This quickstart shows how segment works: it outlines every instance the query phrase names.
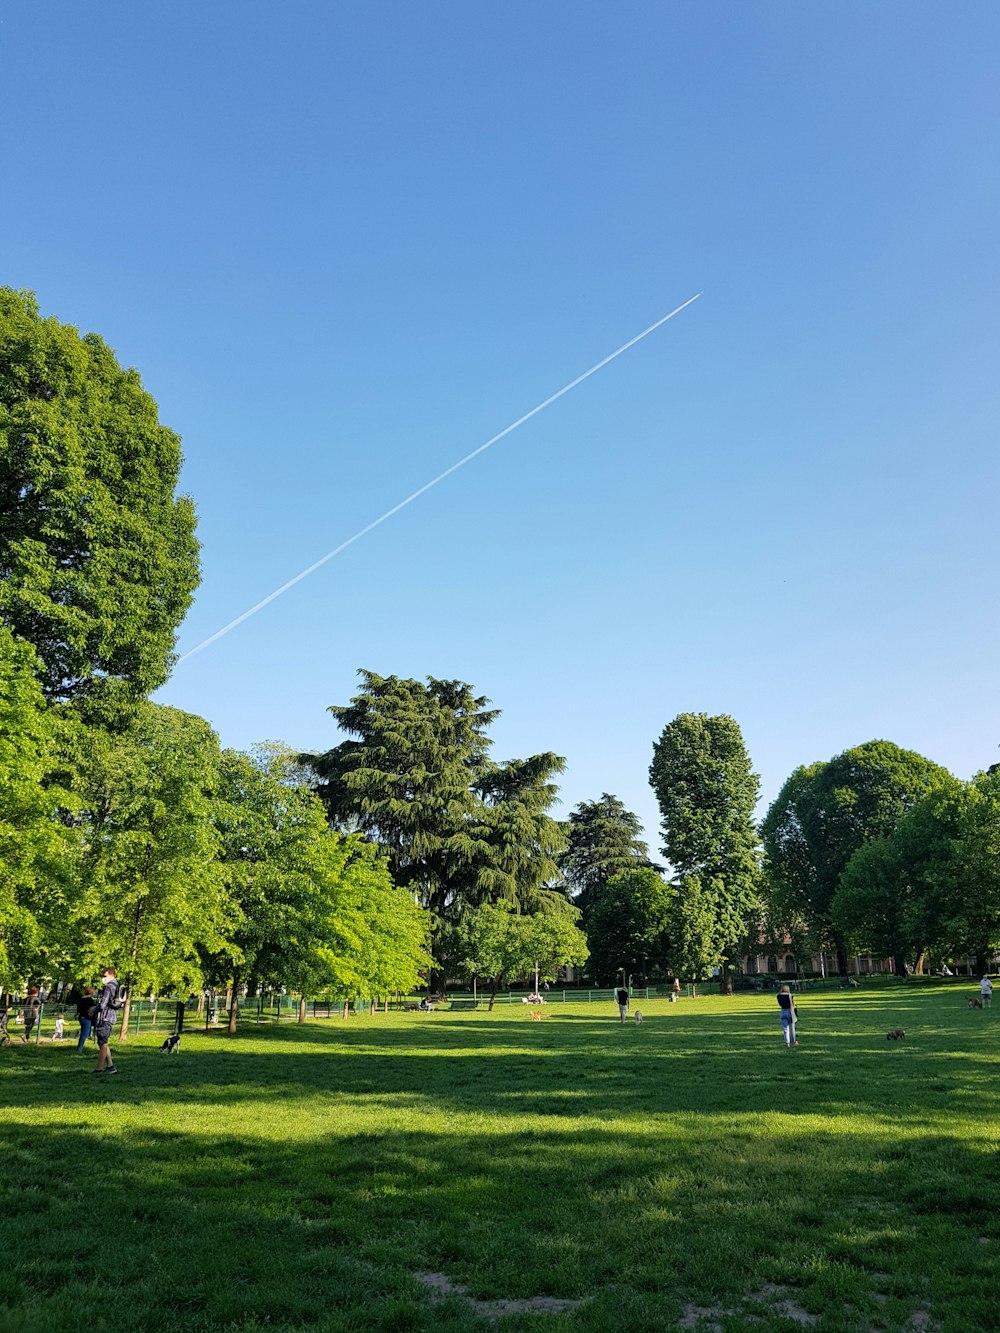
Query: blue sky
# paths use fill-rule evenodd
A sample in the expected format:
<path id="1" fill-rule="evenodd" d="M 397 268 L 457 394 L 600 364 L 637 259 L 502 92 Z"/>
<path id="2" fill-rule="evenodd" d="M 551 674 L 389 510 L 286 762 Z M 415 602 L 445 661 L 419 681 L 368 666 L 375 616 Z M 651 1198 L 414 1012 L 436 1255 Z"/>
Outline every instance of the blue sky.
<path id="1" fill-rule="evenodd" d="M 43 311 L 103 336 L 142 378 L 185 445 L 184 487 L 199 507 L 204 581 L 178 641 L 185 651 L 681 301 L 705 293 L 688 311 L 218 643 L 181 665 L 159 698 L 209 718 L 229 746 L 275 738 L 323 749 L 339 739 L 326 708 L 353 695 L 357 670 L 466 678 L 504 710 L 495 730 L 497 757 L 552 750 L 567 757 L 563 811 L 608 789 L 637 811 L 658 843 L 647 773 L 653 740 L 679 711 L 730 712 L 740 723 L 768 800 L 793 768 L 878 736 L 921 751 L 964 777 L 1000 757 L 996 666 L 1000 174 L 995 60 L 1000 10 L 979 4 L 606 3 L 408 4 L 215 0 L 211 6 L 9 5 L 0 23 L 5 180 L 0 281 L 36 291 Z"/>

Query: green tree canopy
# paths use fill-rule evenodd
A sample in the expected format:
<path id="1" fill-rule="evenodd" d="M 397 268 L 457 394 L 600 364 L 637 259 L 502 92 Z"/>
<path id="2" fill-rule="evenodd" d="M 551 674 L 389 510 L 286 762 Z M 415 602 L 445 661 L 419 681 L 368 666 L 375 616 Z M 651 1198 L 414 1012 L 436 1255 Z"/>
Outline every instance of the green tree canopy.
<path id="1" fill-rule="evenodd" d="M 590 974 L 601 984 L 612 984 L 621 969 L 650 976 L 663 975 L 670 945 L 672 913 L 675 892 L 653 868 L 641 867 L 622 872 L 613 878 L 593 903 L 587 918 L 587 938 L 590 951 Z"/>
<path id="2" fill-rule="evenodd" d="M 568 847 L 560 858 L 560 868 L 574 894 L 574 901 L 586 916 L 589 909 L 613 878 L 620 873 L 649 864 L 647 844 L 640 837 L 642 829 L 638 817 L 627 809 L 617 796 L 603 792 L 599 800 L 580 803 L 570 814 L 568 820 Z"/>
<path id="3" fill-rule="evenodd" d="M 557 793 L 551 778 L 562 769 L 563 760 L 549 753 L 499 764 L 490 760 L 487 730 L 499 713 L 462 681 L 428 679 L 427 683 L 361 671 L 363 688 L 349 705 L 330 708 L 342 729 L 354 737 L 311 761 L 321 781 L 318 790 L 337 824 L 358 829 L 385 849 L 393 881 L 414 891 L 440 924 L 454 921 L 465 906 L 503 897 L 520 908 L 530 908 L 546 881 L 557 874 L 557 857 L 565 842 L 560 825 L 546 813 Z"/>
<path id="4" fill-rule="evenodd" d="M 110 963 L 139 990 L 175 988 L 184 990 L 202 982 L 202 951 L 222 948 L 227 907 L 217 860 L 219 841 L 214 822 L 220 748 L 214 733 L 204 719 L 167 707 L 144 703 L 134 709 L 128 726 L 113 733 L 97 727 L 81 728 L 76 792 L 81 804 L 79 831 L 82 843 L 82 892 L 72 911 L 80 931 L 79 975 L 94 975 L 101 966 Z M 123 1035 L 127 1028 L 128 1010 L 123 1017 Z"/>
<path id="5" fill-rule="evenodd" d="M 15 984 L 36 976 L 54 947 L 58 953 L 60 945 L 48 937 L 43 925 L 47 918 L 59 919 L 51 910 L 53 897 L 64 903 L 71 875 L 70 831 L 57 817 L 58 808 L 71 806 L 74 799 L 51 780 L 60 763 L 58 755 L 59 720 L 48 711 L 37 677 L 37 659 L 32 646 L 16 639 L 7 628 L 0 624 L 0 986 Z"/>
<path id="6" fill-rule="evenodd" d="M 828 762 L 797 769 L 785 783 L 763 821 L 762 832 L 766 854 L 768 891 L 778 913 L 787 920 L 804 919 L 815 937 L 829 937 L 837 948 L 839 970 L 845 974 L 847 966 L 846 942 L 831 917 L 832 902 L 844 870 L 856 850 L 866 842 L 891 835 L 906 812 L 927 792 L 952 780 L 946 770 L 922 756 L 885 741 L 873 741 L 846 751 Z"/>
<path id="7" fill-rule="evenodd" d="M 122 370 L 101 338 L 42 317 L 32 296 L 3 287 L 0 291 L 0 619 L 35 648 L 42 662 L 42 684 L 49 699 L 83 702 L 105 708 L 141 698 L 162 684 L 168 675 L 175 633 L 199 581 L 193 503 L 176 494 L 181 458 L 178 437 L 159 423 L 156 404 L 144 390 L 136 370 Z"/>
<path id="8" fill-rule="evenodd" d="M 739 726 L 730 716 L 683 713 L 667 725 L 655 746 L 649 777 L 661 811 L 664 853 L 675 870 L 680 891 L 673 910 L 683 914 L 689 904 L 698 917 L 691 924 L 691 936 L 704 940 L 709 912 L 712 923 L 708 941 L 700 950 L 724 966 L 738 956 L 740 942 L 745 938 L 747 923 L 759 904 L 759 837 L 752 817 L 759 793 L 759 779 L 752 769 Z M 685 881 L 697 877 L 697 885 L 684 893 Z"/>

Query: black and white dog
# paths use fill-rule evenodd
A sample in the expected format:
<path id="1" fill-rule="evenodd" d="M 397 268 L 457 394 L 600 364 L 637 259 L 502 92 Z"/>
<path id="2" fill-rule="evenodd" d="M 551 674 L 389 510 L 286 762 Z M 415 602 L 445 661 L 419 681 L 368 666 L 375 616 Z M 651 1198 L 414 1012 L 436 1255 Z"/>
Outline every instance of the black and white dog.
<path id="1" fill-rule="evenodd" d="M 160 1053 L 178 1053 L 181 1039 L 181 1033 L 176 1033 L 167 1037 L 160 1047 Z"/>

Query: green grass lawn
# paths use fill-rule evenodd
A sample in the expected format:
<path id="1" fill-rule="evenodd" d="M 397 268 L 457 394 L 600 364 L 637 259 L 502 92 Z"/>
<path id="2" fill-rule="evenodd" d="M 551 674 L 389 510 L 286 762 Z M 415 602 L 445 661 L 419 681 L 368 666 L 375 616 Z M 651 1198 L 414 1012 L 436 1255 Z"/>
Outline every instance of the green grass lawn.
<path id="1" fill-rule="evenodd" d="M 119 1077 L 95 1077 L 71 1044 L 0 1049 L 0 1333 L 29 1333 L 96 1325 L 129 1333 L 210 1330 L 576 1330 L 662 1333 L 666 1330 L 984 1330 L 993 1326 L 1000 1296 L 999 1013 L 971 1011 L 958 988 L 900 988 L 803 997 L 799 1049 L 783 1048 L 774 995 L 643 1004 L 646 1022 L 620 1027 L 613 1005 L 548 1005 L 541 1024 L 517 1007 L 486 1013 L 393 1014 L 186 1036 L 179 1056 L 159 1056 L 152 1035 L 118 1048 Z M 908 1032 L 902 1044 L 884 1040 L 897 1023 Z M 538 1297 L 578 1305 L 540 1307 Z"/>

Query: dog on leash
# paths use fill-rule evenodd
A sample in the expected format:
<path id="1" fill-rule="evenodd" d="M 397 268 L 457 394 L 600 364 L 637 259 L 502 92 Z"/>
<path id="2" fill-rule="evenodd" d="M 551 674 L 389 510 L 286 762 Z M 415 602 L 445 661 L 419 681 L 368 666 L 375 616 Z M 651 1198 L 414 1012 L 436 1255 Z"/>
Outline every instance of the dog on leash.
<path id="1" fill-rule="evenodd" d="M 982 1009 L 983 1007 L 981 999 L 977 998 L 969 997 L 968 1004 L 970 1008 Z"/>
<path id="2" fill-rule="evenodd" d="M 901 1028 L 897 1027 L 889 1031 L 886 1039 L 894 1041 L 905 1039 L 905 1031 Z"/>
<path id="3" fill-rule="evenodd" d="M 179 1051 L 181 1036 L 179 1032 L 166 1037 L 160 1048 L 160 1053 L 169 1053 L 173 1054 Z"/>
<path id="4" fill-rule="evenodd" d="M 643 1020 L 643 1015 L 640 1009 L 636 1009 L 634 1013 L 635 1021 L 639 1025 Z"/>

